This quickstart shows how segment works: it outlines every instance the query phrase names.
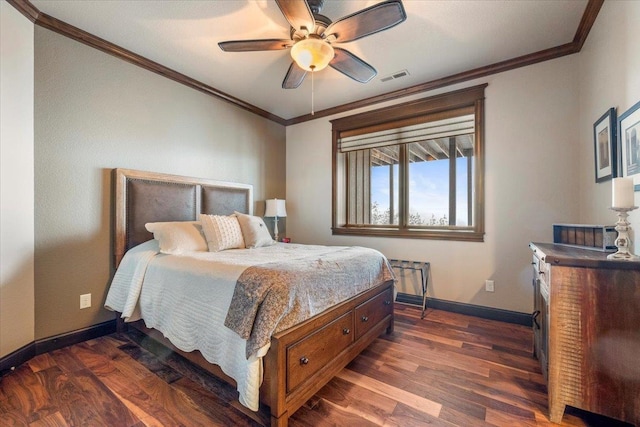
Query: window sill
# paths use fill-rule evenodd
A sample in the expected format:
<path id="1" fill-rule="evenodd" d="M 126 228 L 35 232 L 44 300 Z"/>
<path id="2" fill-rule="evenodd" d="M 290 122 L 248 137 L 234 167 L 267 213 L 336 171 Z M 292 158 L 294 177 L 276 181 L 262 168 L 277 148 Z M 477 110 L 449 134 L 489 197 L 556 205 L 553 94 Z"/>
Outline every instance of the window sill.
<path id="1" fill-rule="evenodd" d="M 467 242 L 484 242 L 484 232 L 469 230 L 418 230 L 414 229 L 410 230 L 404 230 L 356 227 L 335 227 L 331 229 L 333 235 L 353 235 L 377 237 L 408 238 L 436 240 L 469 241 Z"/>

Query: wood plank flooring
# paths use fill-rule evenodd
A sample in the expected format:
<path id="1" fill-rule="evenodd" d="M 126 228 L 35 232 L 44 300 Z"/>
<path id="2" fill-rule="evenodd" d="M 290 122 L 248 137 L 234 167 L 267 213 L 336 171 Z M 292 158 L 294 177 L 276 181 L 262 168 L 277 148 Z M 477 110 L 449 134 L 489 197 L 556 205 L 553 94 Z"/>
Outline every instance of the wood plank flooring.
<path id="1" fill-rule="evenodd" d="M 532 357 L 532 335 L 531 328 L 430 309 L 424 320 L 420 320 L 420 309 L 396 303 L 395 333 L 379 338 L 290 418 L 290 426 L 549 426 L 546 390 L 537 360 Z M 239 405 L 235 389 L 211 376 L 174 353 L 159 347 L 135 332 L 113 334 L 37 356 L 0 380 L 0 426 L 108 426 L 112 427 L 173 426 L 256 426 L 268 421 L 265 408 L 259 413 L 254 413 Z M 567 407 L 562 426 L 621 426 L 625 424 Z"/>

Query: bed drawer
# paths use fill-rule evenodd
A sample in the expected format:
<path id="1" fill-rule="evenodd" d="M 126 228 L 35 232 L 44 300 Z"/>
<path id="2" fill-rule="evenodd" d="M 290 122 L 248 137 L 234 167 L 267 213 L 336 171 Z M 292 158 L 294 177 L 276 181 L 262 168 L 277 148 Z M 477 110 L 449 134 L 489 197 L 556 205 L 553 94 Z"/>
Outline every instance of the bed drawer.
<path id="1" fill-rule="evenodd" d="M 360 305 L 356 307 L 355 314 L 355 330 L 356 334 L 355 339 L 358 339 L 393 311 L 393 298 L 392 289 L 389 288 Z"/>
<path id="2" fill-rule="evenodd" d="M 353 312 L 349 311 L 313 334 L 295 343 L 287 348 L 287 363 L 288 367 L 287 386 L 287 390 L 291 391 L 298 385 L 325 365 L 338 354 L 347 347 L 354 341 L 353 326 Z"/>

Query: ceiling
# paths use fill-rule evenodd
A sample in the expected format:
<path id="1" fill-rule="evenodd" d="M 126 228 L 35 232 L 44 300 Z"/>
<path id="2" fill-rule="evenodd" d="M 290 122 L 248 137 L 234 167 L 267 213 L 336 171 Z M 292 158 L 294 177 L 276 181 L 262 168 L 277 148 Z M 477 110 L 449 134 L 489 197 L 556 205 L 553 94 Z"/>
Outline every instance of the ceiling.
<path id="1" fill-rule="evenodd" d="M 288 24 L 275 2 L 268 0 L 220 0 L 216 1 L 154 0 L 141 1 L 95 0 L 31 0 L 31 4 L 44 13 L 65 22 L 286 120 L 307 115 L 311 112 L 312 84 L 309 74 L 300 88 L 285 90 L 280 87 L 291 61 L 288 50 L 231 53 L 221 51 L 216 43 L 227 40 L 274 38 L 289 38 Z M 340 46 L 358 56 L 376 68 L 378 75 L 367 84 L 358 83 L 329 67 L 316 73 L 314 79 L 314 107 L 317 112 L 417 85 L 573 42 L 588 0 L 404 0 L 407 21 L 387 30 Z M 379 2 L 367 0 L 326 0 L 321 13 L 333 21 Z M 407 69 L 408 76 L 384 82 L 380 79 Z"/>

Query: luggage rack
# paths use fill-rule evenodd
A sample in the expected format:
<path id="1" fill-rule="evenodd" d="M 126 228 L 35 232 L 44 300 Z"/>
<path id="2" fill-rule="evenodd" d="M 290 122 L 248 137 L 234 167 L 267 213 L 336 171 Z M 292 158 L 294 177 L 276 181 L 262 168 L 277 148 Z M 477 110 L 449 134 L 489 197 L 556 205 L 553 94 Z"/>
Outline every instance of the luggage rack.
<path id="1" fill-rule="evenodd" d="M 389 262 L 392 268 L 396 268 L 406 270 L 420 271 L 421 276 L 422 294 L 422 308 L 421 319 L 424 319 L 426 307 L 427 287 L 429 278 L 430 268 L 430 262 L 414 261 L 393 259 L 389 259 Z"/>

